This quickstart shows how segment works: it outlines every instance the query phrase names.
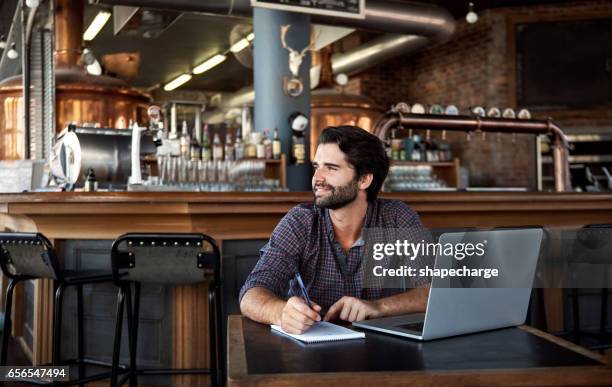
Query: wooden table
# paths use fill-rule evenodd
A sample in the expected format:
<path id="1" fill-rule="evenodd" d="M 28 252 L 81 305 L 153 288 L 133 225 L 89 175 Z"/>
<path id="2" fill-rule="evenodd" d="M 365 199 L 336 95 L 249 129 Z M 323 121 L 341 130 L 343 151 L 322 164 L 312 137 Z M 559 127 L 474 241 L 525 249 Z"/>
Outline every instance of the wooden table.
<path id="1" fill-rule="evenodd" d="M 331 343 L 303 344 L 287 337 L 271 332 L 269 327 L 240 316 L 230 316 L 228 322 L 228 386 L 371 386 L 442 385 L 469 386 L 552 386 L 609 386 L 612 382 L 612 369 L 601 356 L 563 340 L 527 326 L 522 326 L 427 342 L 422 342 L 366 331 L 366 339 Z"/>

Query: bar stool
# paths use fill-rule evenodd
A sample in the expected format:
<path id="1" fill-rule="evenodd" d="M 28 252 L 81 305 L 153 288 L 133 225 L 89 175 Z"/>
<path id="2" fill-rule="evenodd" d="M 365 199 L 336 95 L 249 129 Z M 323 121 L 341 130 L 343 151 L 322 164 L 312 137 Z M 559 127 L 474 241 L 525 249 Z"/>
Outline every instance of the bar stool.
<path id="1" fill-rule="evenodd" d="M 120 385 L 129 378 L 131 387 L 136 385 L 138 375 L 157 375 L 210 374 L 212 386 L 220 385 L 222 379 L 218 359 L 220 352 L 218 336 L 221 330 L 220 267 L 220 252 L 215 240 L 209 236 L 201 234 L 169 234 L 130 233 L 121 236 L 113 242 L 111 253 L 112 268 L 115 281 L 120 290 L 118 297 L 118 316 L 113 354 L 113 375 L 111 379 L 111 386 Z M 136 363 L 141 284 L 179 285 L 197 284 L 208 281 L 209 343 L 210 367 L 203 369 L 139 369 Z M 128 315 L 133 314 L 128 323 L 130 354 L 130 366 L 128 374 L 118 381 L 118 363 L 120 351 L 121 319 L 125 303 Z M 134 288 L 134 293 L 132 298 L 132 284 Z"/>
<path id="2" fill-rule="evenodd" d="M 609 287 L 607 283 L 609 279 L 608 275 L 609 271 L 609 266 L 612 265 L 612 224 L 591 224 L 585 226 L 578 231 L 573 246 L 571 260 L 575 262 L 588 263 L 598 265 L 603 265 L 603 285 L 600 292 L 600 319 L 598 332 L 590 332 L 583 330 L 580 326 L 580 299 L 579 289 L 573 288 L 571 292 L 573 315 L 573 327 L 572 334 L 577 343 L 580 343 L 582 336 L 590 337 L 597 340 L 598 344 L 590 345 L 589 349 L 602 351 L 612 347 L 612 336 L 608 329 L 607 313 Z"/>
<path id="3" fill-rule="evenodd" d="M 87 382 L 109 378 L 111 371 L 85 377 L 85 365 L 110 366 L 109 364 L 85 358 L 84 353 L 85 345 L 83 327 L 83 285 L 107 282 L 113 282 L 112 272 L 98 270 L 82 271 L 69 271 L 60 269 L 59 261 L 49 240 L 43 235 L 39 233 L 10 233 L 0 232 L 0 266 L 4 274 L 10 279 L 7 287 L 4 324 L 1 352 L 0 365 L 6 367 L 8 344 L 12 322 L 11 316 L 13 303 L 13 292 L 16 285 L 20 282 L 35 279 L 54 279 L 57 283 L 54 311 L 52 348 L 52 366 L 78 364 L 78 379 L 67 382 L 71 384 L 78 384 L 82 386 Z M 61 354 L 62 303 L 65 289 L 69 286 L 76 286 L 77 292 L 77 359 L 63 360 Z"/>

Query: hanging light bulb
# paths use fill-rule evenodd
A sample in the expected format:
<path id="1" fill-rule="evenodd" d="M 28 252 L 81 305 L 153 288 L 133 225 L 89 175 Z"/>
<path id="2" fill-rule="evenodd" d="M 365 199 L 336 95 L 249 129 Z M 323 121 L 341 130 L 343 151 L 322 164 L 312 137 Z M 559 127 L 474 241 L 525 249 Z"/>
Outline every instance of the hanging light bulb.
<path id="1" fill-rule="evenodd" d="M 5 38 L 4 34 L 3 36 L 2 34 L 0 37 L 0 50 L 4 50 L 6 48 L 7 44 Z"/>
<path id="2" fill-rule="evenodd" d="M 477 22 L 478 20 L 478 16 L 476 12 L 474 10 L 474 3 L 470 2 L 468 5 L 468 13 L 467 13 L 465 18 L 466 20 L 469 24 L 473 24 Z"/>
<path id="3" fill-rule="evenodd" d="M 30 7 L 28 8 L 33 8 L 38 6 L 40 4 L 40 0 L 26 0 L 26 6 Z"/>
<path id="4" fill-rule="evenodd" d="M 15 43 L 11 43 L 11 47 L 9 51 L 7 53 L 7 57 L 12 60 L 16 59 L 19 55 L 16 49 L 15 48 Z"/>

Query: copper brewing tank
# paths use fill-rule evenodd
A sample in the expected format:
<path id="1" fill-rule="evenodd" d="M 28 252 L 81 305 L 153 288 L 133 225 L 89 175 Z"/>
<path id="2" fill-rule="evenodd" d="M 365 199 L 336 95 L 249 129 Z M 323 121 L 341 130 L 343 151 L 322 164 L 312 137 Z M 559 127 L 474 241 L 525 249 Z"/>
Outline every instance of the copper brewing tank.
<path id="1" fill-rule="evenodd" d="M 70 123 L 87 123 L 98 124 L 103 127 L 126 128 L 130 120 L 144 124 L 149 97 L 139 91 L 132 88 L 122 80 L 106 76 L 95 76 L 87 73 L 81 64 L 83 21 L 83 0 L 55 0 L 55 21 L 56 69 L 55 73 L 56 91 L 56 132 L 59 132 Z M 15 160 L 24 158 L 25 131 L 23 119 L 22 75 L 5 79 L 0 84 L 0 160 Z"/>
<path id="2" fill-rule="evenodd" d="M 333 77 L 331 65 L 331 47 L 326 47 L 313 55 L 313 65 L 321 64 L 321 71 L 319 87 L 311 92 L 311 120 L 310 143 L 310 154 L 313 159 L 316 149 L 318 138 L 323 129 L 329 126 L 352 125 L 358 126 L 368 131 L 372 132 L 375 123 L 384 111 L 372 100 L 365 96 L 336 90 L 333 86 Z"/>

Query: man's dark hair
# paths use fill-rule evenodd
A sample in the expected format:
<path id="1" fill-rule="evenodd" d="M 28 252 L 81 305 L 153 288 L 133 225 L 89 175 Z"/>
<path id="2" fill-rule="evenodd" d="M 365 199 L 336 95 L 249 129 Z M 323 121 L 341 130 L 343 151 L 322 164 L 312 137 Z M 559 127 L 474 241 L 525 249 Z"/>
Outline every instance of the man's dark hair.
<path id="1" fill-rule="evenodd" d="M 367 200 L 371 202 L 375 200 L 384 182 L 389 170 L 390 161 L 385 151 L 382 141 L 376 136 L 357 126 L 340 126 L 336 127 L 328 127 L 322 131 L 319 137 L 319 144 L 335 143 L 346 156 L 347 162 L 354 167 L 357 179 L 366 174 L 373 173 L 373 179 L 371 185 L 366 189 L 367 195 Z"/>

